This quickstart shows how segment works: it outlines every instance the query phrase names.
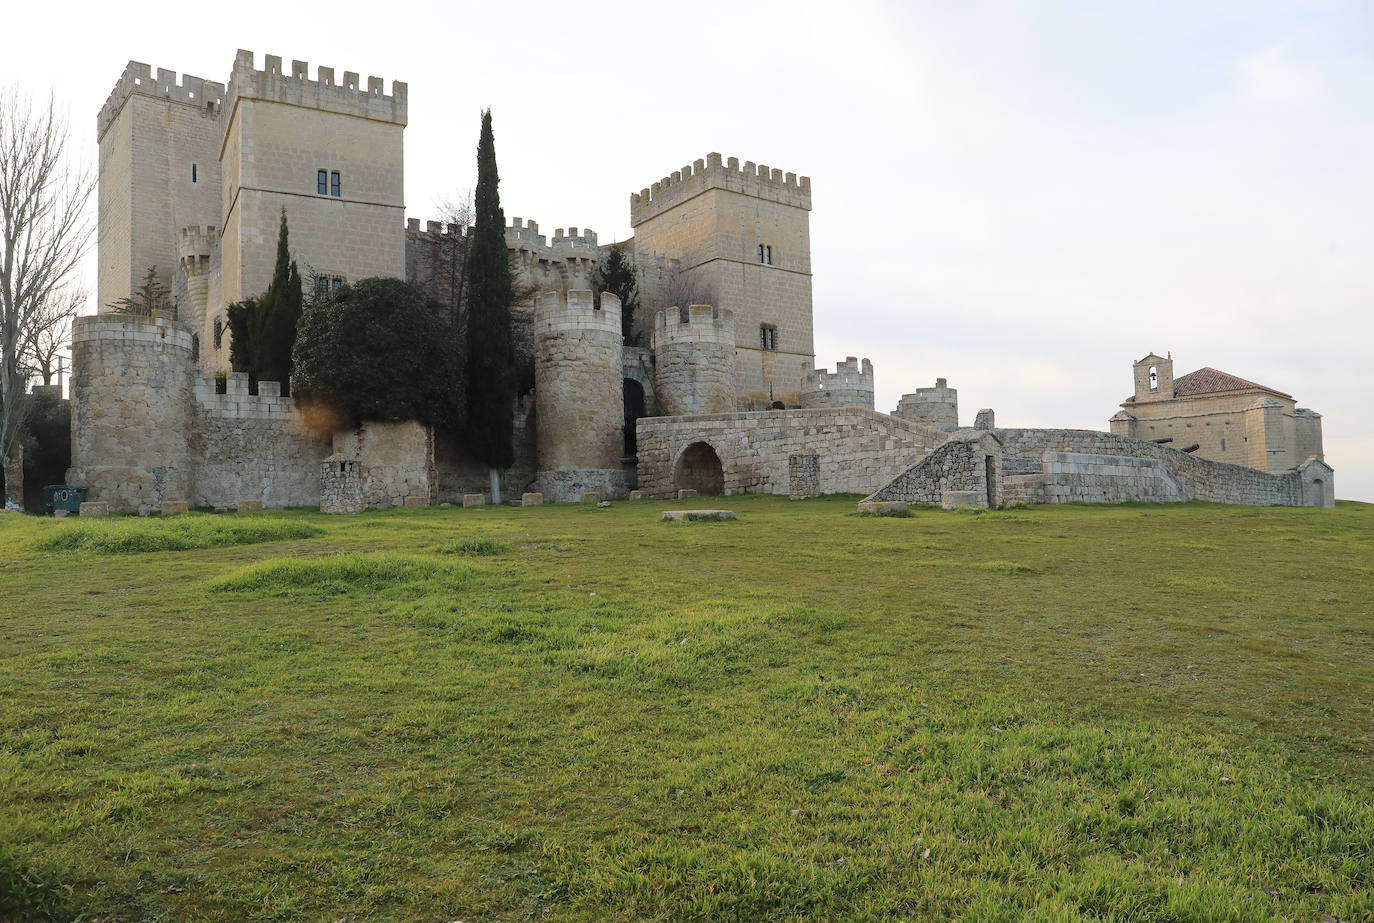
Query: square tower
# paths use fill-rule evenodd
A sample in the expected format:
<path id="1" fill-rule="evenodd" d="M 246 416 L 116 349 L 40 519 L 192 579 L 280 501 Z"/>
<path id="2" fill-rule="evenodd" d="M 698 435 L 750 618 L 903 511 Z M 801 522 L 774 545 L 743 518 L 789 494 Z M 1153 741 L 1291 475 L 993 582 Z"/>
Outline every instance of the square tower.
<path id="1" fill-rule="evenodd" d="M 814 364 L 809 218 L 811 206 L 810 178 L 748 162 L 741 168 L 738 158 L 712 153 L 630 197 L 636 260 L 645 267 L 661 256 L 679 261 L 681 289 L 734 314 L 736 343 L 735 388 L 737 404 L 743 408 L 761 408 L 776 400 L 797 406 L 804 372 Z"/>
<path id="2" fill-rule="evenodd" d="M 312 270 L 321 277 L 351 281 L 368 276 L 405 276 L 405 236 L 403 170 L 403 134 L 407 121 L 407 84 L 393 80 L 391 96 L 384 95 L 382 78 L 370 77 L 364 87 L 357 73 L 347 72 L 337 81 L 332 67 L 318 67 L 317 79 L 308 79 L 306 62 L 293 61 L 290 74 L 284 73 L 280 56 L 265 55 L 263 70 L 255 70 L 253 52 L 239 50 L 226 94 L 219 145 L 222 180 L 222 235 L 218 292 L 211 293 L 212 313 L 229 304 L 264 292 L 272 276 L 282 209 L 286 210 L 292 254 L 307 282 Z M 210 362 L 227 365 L 227 337 Z"/>
<path id="3" fill-rule="evenodd" d="M 99 113 L 96 126 L 99 147 L 98 200 L 98 312 L 108 312 L 112 303 L 133 294 L 149 268 L 155 268 L 160 281 L 176 294 L 182 320 L 194 321 L 178 270 L 182 228 L 218 227 L 221 197 L 219 154 L 220 117 L 225 94 L 225 85 L 184 74 L 179 83 L 175 72 L 139 63 L 130 61 Z"/>

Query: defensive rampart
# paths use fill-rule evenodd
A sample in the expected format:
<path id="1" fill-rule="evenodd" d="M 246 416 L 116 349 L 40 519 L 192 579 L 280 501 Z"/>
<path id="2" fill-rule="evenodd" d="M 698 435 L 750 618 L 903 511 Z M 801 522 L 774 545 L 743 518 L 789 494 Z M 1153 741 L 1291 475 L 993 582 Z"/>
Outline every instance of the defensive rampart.
<path id="1" fill-rule="evenodd" d="M 870 410 L 852 407 L 784 410 L 641 419 L 638 424 L 640 487 L 650 496 L 669 497 L 686 485 L 685 459 L 711 456 L 692 448 L 700 443 L 710 448 L 719 462 L 722 490 L 726 493 L 794 494 L 792 472 L 805 472 L 809 487 L 800 494 L 870 493 L 949 438 L 948 434 Z"/>

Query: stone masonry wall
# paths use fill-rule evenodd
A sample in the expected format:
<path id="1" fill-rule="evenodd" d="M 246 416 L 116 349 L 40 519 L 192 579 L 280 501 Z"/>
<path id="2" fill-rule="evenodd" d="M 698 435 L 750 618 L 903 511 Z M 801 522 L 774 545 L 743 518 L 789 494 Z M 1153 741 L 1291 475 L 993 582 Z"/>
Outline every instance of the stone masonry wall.
<path id="1" fill-rule="evenodd" d="M 434 503 L 437 484 L 434 456 L 434 430 L 415 421 L 393 422 L 366 421 L 359 429 L 335 431 L 333 438 L 333 455 L 340 459 L 357 460 L 360 475 L 363 507 L 370 509 L 404 506 L 407 497 L 423 497 L 428 504 Z M 312 466 L 311 473 L 318 474 L 320 469 Z"/>
<path id="2" fill-rule="evenodd" d="M 239 500 L 260 500 L 266 508 L 320 505 L 320 484 L 317 465 L 330 451 L 330 438 L 310 432 L 291 397 L 281 397 L 279 382 L 260 381 L 258 395 L 249 395 L 247 374 L 230 373 L 225 394 L 217 394 L 212 380 L 203 380 L 196 386 L 192 446 L 197 462 L 192 505 L 234 508 Z"/>
<path id="3" fill-rule="evenodd" d="M 1158 460 L 1178 482 L 1188 490 L 1192 499 L 1243 505 L 1304 505 L 1302 478 L 1297 470 L 1274 474 L 1247 467 L 1211 461 L 1151 442 L 1096 431 L 1041 429 L 1000 429 L 996 432 L 1003 445 L 1003 462 L 1007 474 L 1039 474 L 1045 471 L 1046 453 L 1119 456 Z M 1054 483 L 1054 474 L 1047 476 L 1047 485 Z"/>
<path id="4" fill-rule="evenodd" d="M 163 500 L 189 500 L 194 482 L 194 461 L 188 441 L 192 430 L 193 376 L 190 332 L 182 327 L 119 314 L 100 314 L 76 318 L 72 332 L 72 466 L 67 475 L 67 483 L 89 487 L 88 499 L 107 501 L 111 512 L 149 512 L 159 510 Z"/>
<path id="5" fill-rule="evenodd" d="M 667 416 L 725 413 L 735 410 L 736 400 L 734 378 L 736 349 L 734 343 L 735 331 L 733 315 L 728 311 L 706 305 L 692 305 L 684 317 L 676 306 L 657 312 L 653 329 L 654 370 L 655 392 L 660 412 Z"/>
<path id="6" fill-rule="evenodd" d="M 986 433 L 961 433 L 937 448 L 866 499 L 874 501 L 899 501 L 928 505 L 941 505 L 947 492 L 967 492 L 976 496 L 975 506 L 998 506 L 1002 503 L 1000 469 L 1001 450 L 995 437 Z M 988 481 L 989 472 L 994 480 L 990 488 Z"/>
<path id="7" fill-rule="evenodd" d="M 883 485 L 948 438 L 948 434 L 862 408 L 826 408 L 752 412 L 682 417 L 645 418 L 639 421 L 639 485 L 652 497 L 670 497 L 676 492 L 675 467 L 686 447 L 703 441 L 712 447 L 722 462 L 725 493 L 791 493 L 792 456 L 816 456 L 816 464 L 798 463 L 807 480 L 807 494 L 868 493 Z"/>

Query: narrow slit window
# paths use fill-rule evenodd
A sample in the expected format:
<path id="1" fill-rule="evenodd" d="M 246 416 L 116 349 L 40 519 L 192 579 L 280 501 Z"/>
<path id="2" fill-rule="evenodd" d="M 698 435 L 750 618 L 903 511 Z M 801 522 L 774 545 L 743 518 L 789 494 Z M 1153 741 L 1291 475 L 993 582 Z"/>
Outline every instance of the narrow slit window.
<path id="1" fill-rule="evenodd" d="M 339 197 L 341 194 L 341 189 L 340 174 L 337 172 L 332 172 L 330 178 L 330 194 L 335 197 Z"/>
<path id="2" fill-rule="evenodd" d="M 195 163 L 191 163 L 191 182 L 194 184 L 198 182 L 198 165 Z"/>
<path id="3" fill-rule="evenodd" d="M 214 321 L 213 330 L 213 345 L 214 349 L 219 350 L 222 346 L 223 324 L 220 318 L 216 317 Z"/>
<path id="4" fill-rule="evenodd" d="M 764 262 L 768 265 L 772 265 L 773 262 L 771 252 L 771 246 L 765 246 L 765 258 Z"/>
<path id="5" fill-rule="evenodd" d="M 327 182 L 327 171 L 323 170 L 317 170 L 317 193 L 320 195 L 325 195 L 328 193 Z"/>

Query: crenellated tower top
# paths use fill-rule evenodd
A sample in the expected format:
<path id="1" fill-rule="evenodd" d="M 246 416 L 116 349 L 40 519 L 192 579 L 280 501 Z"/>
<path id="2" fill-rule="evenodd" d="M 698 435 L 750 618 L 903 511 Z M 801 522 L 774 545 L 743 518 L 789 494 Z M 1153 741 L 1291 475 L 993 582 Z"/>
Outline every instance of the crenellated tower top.
<path id="1" fill-rule="evenodd" d="M 621 336 L 621 305 L 617 296 L 608 292 L 602 292 L 598 307 L 593 292 L 588 289 L 574 289 L 567 292 L 566 299 L 555 290 L 538 295 L 535 304 L 535 324 L 536 336 L 542 337 L 558 333 L 581 333 L 594 331 L 613 335 L 618 341 Z"/>
<path id="2" fill-rule="evenodd" d="M 341 79 L 336 79 L 334 67 L 318 66 L 315 80 L 309 78 L 307 61 L 293 60 L 288 74 L 279 55 L 264 55 L 264 69 L 256 70 L 253 51 L 239 49 L 225 96 L 226 107 L 231 111 L 238 99 L 256 99 L 283 103 L 406 126 L 408 115 L 408 85 L 401 81 L 392 81 L 392 95 L 384 95 L 384 80 L 379 77 L 368 77 L 365 86 L 356 72 L 344 71 Z"/>
<path id="3" fill-rule="evenodd" d="M 653 348 L 657 349 L 673 344 L 713 343 L 734 346 L 735 338 L 735 325 L 733 311 L 708 305 L 691 305 L 685 312 L 674 306 L 659 311 L 655 318 L 653 333 Z"/>
<path id="4" fill-rule="evenodd" d="M 721 154 L 713 152 L 704 159 L 697 159 L 693 165 L 683 167 L 630 197 L 631 223 L 635 226 L 708 189 L 716 188 L 725 189 L 805 209 L 811 210 L 811 178 L 747 161 L 741 166 L 738 157 L 731 157 L 723 163 Z"/>
<path id="5" fill-rule="evenodd" d="M 176 71 L 158 68 L 155 77 L 149 64 L 130 60 L 97 116 L 97 141 L 101 139 L 116 119 L 130 97 L 138 95 L 182 103 L 197 108 L 209 118 L 217 118 L 226 96 L 226 88 L 224 84 L 185 74 L 178 83 Z"/>

